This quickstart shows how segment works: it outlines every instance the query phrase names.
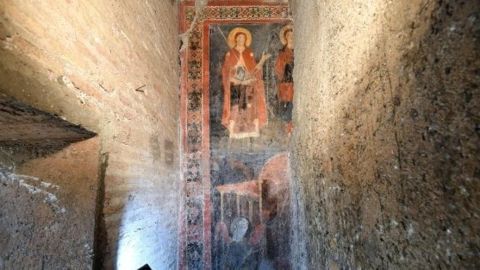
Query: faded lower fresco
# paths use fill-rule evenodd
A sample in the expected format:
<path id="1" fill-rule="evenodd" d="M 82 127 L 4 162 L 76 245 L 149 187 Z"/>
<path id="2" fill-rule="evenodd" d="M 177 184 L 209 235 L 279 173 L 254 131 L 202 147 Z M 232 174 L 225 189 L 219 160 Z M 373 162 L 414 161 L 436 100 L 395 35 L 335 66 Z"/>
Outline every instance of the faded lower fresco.
<path id="1" fill-rule="evenodd" d="M 278 23 L 265 23 L 261 24 L 212 24 L 209 31 L 210 53 L 209 63 L 210 77 L 209 81 L 210 143 L 210 170 L 212 213 L 211 231 L 212 269 L 290 269 L 290 221 L 291 217 L 287 147 L 292 129 L 291 116 L 293 93 L 293 83 L 291 76 L 293 69 L 293 43 L 291 37 L 293 30 L 290 25 Z"/>

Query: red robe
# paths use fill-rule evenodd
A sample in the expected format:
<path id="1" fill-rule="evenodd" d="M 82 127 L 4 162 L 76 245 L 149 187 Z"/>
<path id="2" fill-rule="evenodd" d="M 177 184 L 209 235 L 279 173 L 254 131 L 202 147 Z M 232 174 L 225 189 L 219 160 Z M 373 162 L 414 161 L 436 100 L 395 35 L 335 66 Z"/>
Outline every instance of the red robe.
<path id="1" fill-rule="evenodd" d="M 267 122 L 266 104 L 265 97 L 264 83 L 262 77 L 263 73 L 261 69 L 255 70 L 257 64 L 253 52 L 250 48 L 246 48 L 243 52 L 242 55 L 247 71 L 255 77 L 256 79 L 252 86 L 254 90 L 254 95 L 256 110 L 256 117 L 259 122 L 259 128 L 265 126 Z M 230 78 L 234 75 L 235 67 L 240 58 L 240 54 L 237 50 L 233 48 L 226 54 L 222 69 L 222 79 L 224 94 L 222 121 L 222 125 L 228 128 L 231 118 L 231 105 Z"/>
<path id="2" fill-rule="evenodd" d="M 286 48 L 280 52 L 277 59 L 275 66 L 275 72 L 278 79 L 280 83 L 279 82 L 278 96 L 280 101 L 285 102 L 289 102 L 293 101 L 294 90 L 292 82 L 282 82 L 284 78 L 285 67 L 288 63 L 292 63 L 294 60 L 294 55 L 292 49 Z"/>

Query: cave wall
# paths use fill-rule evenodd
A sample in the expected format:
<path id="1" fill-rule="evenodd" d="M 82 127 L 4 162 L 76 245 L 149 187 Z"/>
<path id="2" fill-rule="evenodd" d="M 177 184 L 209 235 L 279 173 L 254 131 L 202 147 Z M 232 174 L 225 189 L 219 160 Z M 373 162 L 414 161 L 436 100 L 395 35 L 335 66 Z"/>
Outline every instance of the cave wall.
<path id="1" fill-rule="evenodd" d="M 479 204 L 480 200 L 479 133 L 479 70 L 480 6 L 478 1 L 423 0 L 407 1 L 371 1 L 323 0 L 307 1 L 291 0 L 295 23 L 295 93 L 293 148 L 293 169 L 305 198 L 307 243 L 310 269 L 473 269 L 479 267 Z"/>
<path id="2" fill-rule="evenodd" d="M 0 174 L 0 238 L 0 269 L 34 269 L 38 268 L 49 269 L 90 269 L 94 259 L 94 239 L 96 200 L 98 187 L 99 165 L 99 138 L 93 138 L 88 140 L 72 144 L 48 156 L 36 157 L 21 164 L 1 163 Z M 17 149 L 9 147 L 9 150 L 18 153 Z M 30 157 L 34 155 L 32 150 Z M 24 153 L 23 157 L 28 156 Z"/>
<path id="3" fill-rule="evenodd" d="M 157 269 L 170 268 L 176 264 L 178 191 L 178 67 L 177 8 L 174 1 L 28 1 L 7 0 L 0 2 L 0 92 L 21 102 L 55 115 L 98 134 L 100 149 L 96 151 L 103 159 L 94 159 L 103 170 L 100 188 L 105 191 L 99 238 L 100 244 L 98 262 L 108 269 L 116 267 L 135 269 L 146 263 Z M 70 219 L 60 219 L 52 222 L 67 224 Z M 81 235 L 69 234 L 67 239 L 77 239 Z M 34 225 L 40 225 L 42 220 L 32 219 Z M 72 198 L 66 197 L 63 203 L 71 203 Z"/>

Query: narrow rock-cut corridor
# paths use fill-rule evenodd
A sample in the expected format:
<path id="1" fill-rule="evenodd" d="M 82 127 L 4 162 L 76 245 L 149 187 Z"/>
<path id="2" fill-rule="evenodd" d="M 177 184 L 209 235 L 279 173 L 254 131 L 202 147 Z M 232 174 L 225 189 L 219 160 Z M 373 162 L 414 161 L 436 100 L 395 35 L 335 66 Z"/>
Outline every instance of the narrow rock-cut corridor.
<path id="1" fill-rule="evenodd" d="M 390 1 L 312 0 L 228 0 L 112 1 L 2 0 L 0 10 L 0 269 L 378 269 L 480 269 L 480 90 L 480 5 L 479 1 L 433 0 Z"/>

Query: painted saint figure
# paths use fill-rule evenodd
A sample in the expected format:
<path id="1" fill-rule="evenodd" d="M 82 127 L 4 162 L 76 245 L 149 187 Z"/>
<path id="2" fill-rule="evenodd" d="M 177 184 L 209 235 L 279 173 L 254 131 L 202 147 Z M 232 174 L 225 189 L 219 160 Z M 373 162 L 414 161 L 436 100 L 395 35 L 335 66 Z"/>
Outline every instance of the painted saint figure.
<path id="1" fill-rule="evenodd" d="M 281 119 L 285 122 L 285 130 L 289 135 L 292 130 L 292 120 L 293 98 L 294 92 L 293 79 L 294 57 L 293 34 L 293 26 L 289 25 L 283 27 L 280 33 L 280 39 L 284 47 L 280 51 L 275 66 L 275 71 L 278 84 L 278 90 L 279 110 Z"/>
<path id="2" fill-rule="evenodd" d="M 222 121 L 222 125 L 228 129 L 230 138 L 238 139 L 252 137 L 258 137 L 260 129 L 266 125 L 267 121 L 267 113 L 265 97 L 264 83 L 262 77 L 262 67 L 265 62 L 271 55 L 267 54 L 263 54 L 259 62 L 256 62 L 253 51 L 249 47 L 252 41 L 252 35 L 246 28 L 238 27 L 230 31 L 228 38 L 228 44 L 230 48 L 226 55 L 222 68 L 222 79 L 224 95 Z"/>

